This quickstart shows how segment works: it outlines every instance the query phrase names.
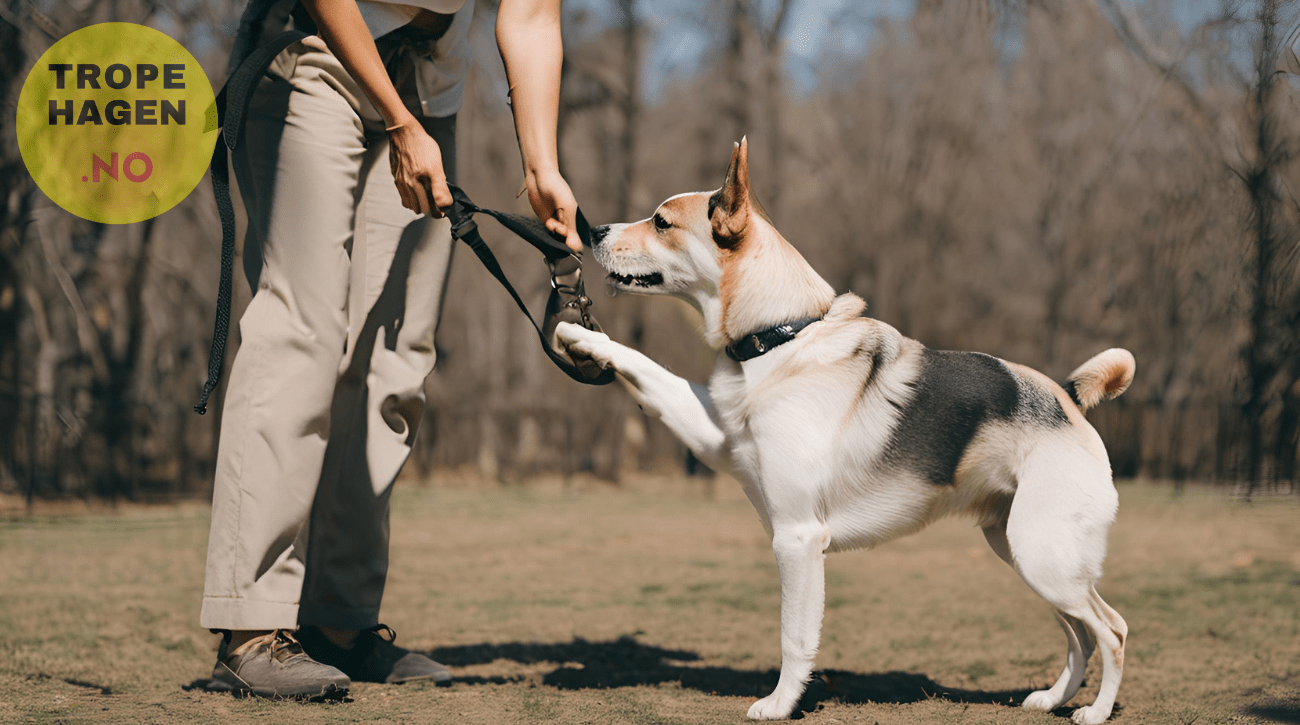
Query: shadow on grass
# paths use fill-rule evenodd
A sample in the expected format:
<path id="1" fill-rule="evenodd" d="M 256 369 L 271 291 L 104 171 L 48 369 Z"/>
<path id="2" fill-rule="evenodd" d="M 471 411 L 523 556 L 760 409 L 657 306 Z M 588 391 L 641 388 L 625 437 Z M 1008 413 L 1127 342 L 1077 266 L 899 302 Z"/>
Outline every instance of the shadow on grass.
<path id="1" fill-rule="evenodd" d="M 696 652 L 668 649 L 638 642 L 630 635 L 611 641 L 595 642 L 578 639 L 565 643 L 521 643 L 468 645 L 439 648 L 428 653 L 430 657 L 453 668 L 484 664 L 503 659 L 525 664 L 556 662 L 557 668 L 543 676 L 543 683 L 563 690 L 602 689 L 681 682 L 682 687 L 717 695 L 758 698 L 768 695 L 777 684 L 779 670 L 745 670 L 726 667 L 693 665 L 701 659 Z M 1029 689 L 992 691 L 947 687 L 922 674 L 897 671 L 865 674 L 833 669 L 817 671 L 800 703 L 801 712 L 812 712 L 825 700 L 849 704 L 882 703 L 907 704 L 936 698 L 958 703 L 1018 705 L 1029 693 Z M 507 683 L 515 677 L 455 677 L 458 683 Z M 1061 708 L 1058 714 L 1068 714 L 1074 708 Z"/>
<path id="2" fill-rule="evenodd" d="M 1253 705 L 1245 709 L 1246 713 L 1269 722 L 1281 723 L 1289 725 L 1300 725 L 1300 701 L 1291 703 L 1284 703 L 1262 704 Z"/>

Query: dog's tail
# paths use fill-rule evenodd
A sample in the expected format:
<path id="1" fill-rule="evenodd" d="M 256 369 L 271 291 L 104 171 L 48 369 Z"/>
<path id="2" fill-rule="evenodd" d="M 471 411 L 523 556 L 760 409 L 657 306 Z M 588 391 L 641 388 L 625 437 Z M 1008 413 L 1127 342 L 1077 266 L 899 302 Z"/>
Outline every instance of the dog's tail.
<path id="1" fill-rule="evenodd" d="M 1116 398 L 1128 388 L 1134 377 L 1136 365 L 1134 357 L 1129 351 L 1118 348 L 1112 348 L 1097 355 L 1087 361 L 1070 374 L 1063 386 L 1065 390 L 1082 411 L 1086 411 L 1102 401 Z"/>

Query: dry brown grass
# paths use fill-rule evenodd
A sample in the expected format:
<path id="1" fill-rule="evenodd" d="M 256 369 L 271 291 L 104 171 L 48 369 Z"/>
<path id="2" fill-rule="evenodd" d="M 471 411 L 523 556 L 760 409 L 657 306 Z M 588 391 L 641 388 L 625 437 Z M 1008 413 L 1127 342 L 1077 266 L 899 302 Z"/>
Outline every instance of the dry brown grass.
<path id="1" fill-rule="evenodd" d="M 719 481 L 715 493 L 683 481 L 639 481 L 625 489 L 541 482 L 521 489 L 472 488 L 463 480 L 444 480 L 432 487 L 401 486 L 394 497 L 393 566 L 383 619 L 397 628 L 404 644 L 429 651 L 452 666 L 458 680 L 449 688 L 359 685 L 345 704 L 319 705 L 243 700 L 184 689 L 209 670 L 216 641 L 195 623 L 202 584 L 207 511 L 202 505 L 11 515 L 0 523 L 0 722 L 390 722 L 741 723 L 750 700 L 773 686 L 778 665 L 778 582 L 770 551 L 753 511 L 730 482 Z M 1127 619 L 1131 629 L 1127 670 L 1116 723 L 1300 722 L 1300 509 L 1295 498 L 1233 503 L 1217 491 L 1192 489 L 1175 499 L 1167 488 L 1125 484 L 1102 592 Z M 1055 677 L 1064 661 L 1063 638 L 1045 606 L 993 555 L 969 523 L 951 520 L 872 552 L 833 555 L 828 559 L 827 613 L 818 678 L 802 704 L 811 723 L 1069 723 L 1059 715 L 1026 713 L 1006 704 Z M 1098 678 L 1094 670 L 1075 704 L 1090 701 Z"/>

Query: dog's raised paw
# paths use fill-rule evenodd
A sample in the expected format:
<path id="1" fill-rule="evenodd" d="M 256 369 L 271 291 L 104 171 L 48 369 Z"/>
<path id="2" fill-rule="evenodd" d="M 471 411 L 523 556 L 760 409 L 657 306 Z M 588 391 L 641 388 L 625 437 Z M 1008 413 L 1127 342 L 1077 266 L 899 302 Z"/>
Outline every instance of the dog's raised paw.
<path id="1" fill-rule="evenodd" d="M 758 720 L 781 720 L 788 719 L 798 701 L 790 698 L 783 698 L 775 693 L 754 703 L 748 711 L 748 718 Z"/>
<path id="2" fill-rule="evenodd" d="M 1049 690 L 1039 690 L 1028 695 L 1022 704 L 1022 708 L 1029 710 L 1040 711 L 1051 711 L 1061 704 L 1060 698 Z"/>
<path id="3" fill-rule="evenodd" d="M 556 338 L 572 353 L 592 359 L 603 368 L 609 367 L 611 361 L 609 350 L 611 343 L 610 339 L 605 333 L 589 330 L 577 324 L 566 322 L 560 322 L 556 328 Z"/>
<path id="4" fill-rule="evenodd" d="M 556 328 L 556 334 L 560 341 L 578 351 L 586 353 L 592 344 L 610 340 L 606 334 L 586 329 L 580 325 L 568 322 L 560 322 Z"/>

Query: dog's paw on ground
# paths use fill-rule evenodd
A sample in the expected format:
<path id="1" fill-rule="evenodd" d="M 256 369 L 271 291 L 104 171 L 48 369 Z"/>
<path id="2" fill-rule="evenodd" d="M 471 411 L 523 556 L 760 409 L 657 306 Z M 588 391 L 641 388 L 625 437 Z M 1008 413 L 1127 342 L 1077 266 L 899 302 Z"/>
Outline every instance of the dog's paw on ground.
<path id="1" fill-rule="evenodd" d="M 1107 720 L 1110 716 L 1110 712 L 1094 706 L 1087 706 L 1074 711 L 1071 718 L 1076 725 L 1099 725 Z"/>
<path id="2" fill-rule="evenodd" d="M 1060 697 L 1049 690 L 1040 690 L 1031 693 L 1026 697 L 1022 704 L 1023 708 L 1028 710 L 1043 711 L 1051 711 L 1058 707 L 1061 703 Z"/>
<path id="3" fill-rule="evenodd" d="M 795 706 L 798 702 L 798 698 L 784 697 L 775 693 L 754 703 L 748 710 L 748 718 L 758 720 L 781 720 L 789 718 Z"/>

